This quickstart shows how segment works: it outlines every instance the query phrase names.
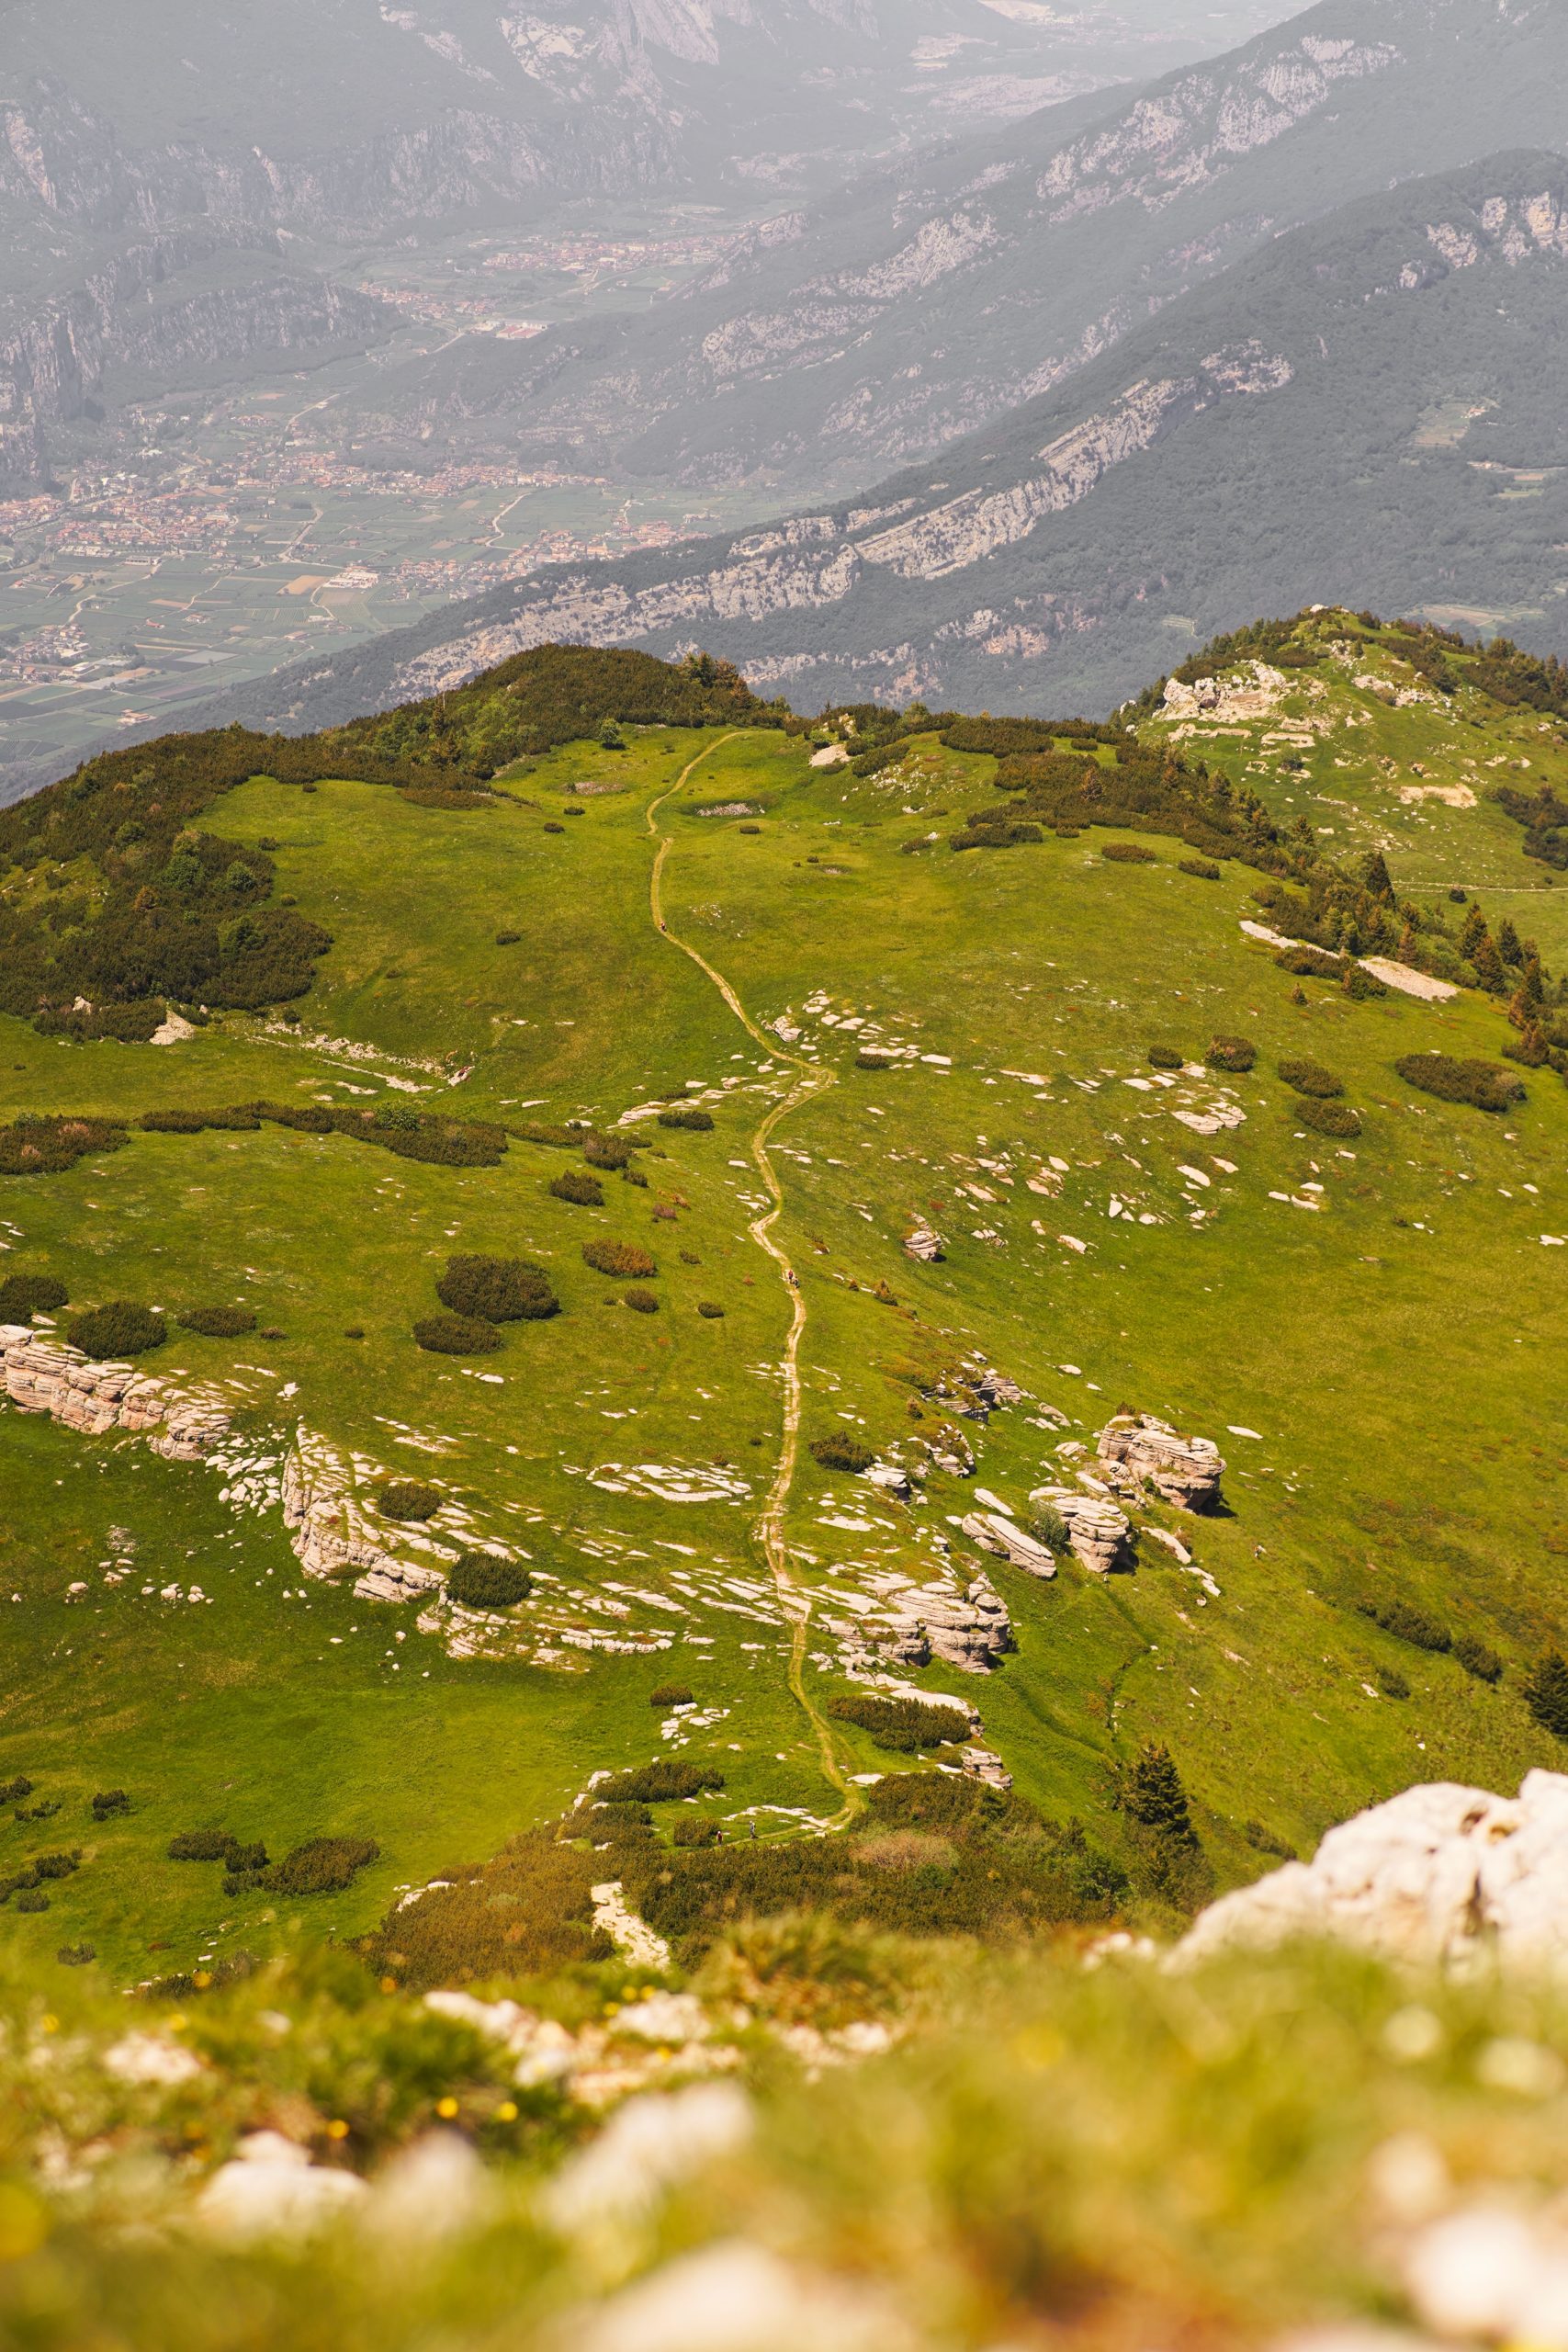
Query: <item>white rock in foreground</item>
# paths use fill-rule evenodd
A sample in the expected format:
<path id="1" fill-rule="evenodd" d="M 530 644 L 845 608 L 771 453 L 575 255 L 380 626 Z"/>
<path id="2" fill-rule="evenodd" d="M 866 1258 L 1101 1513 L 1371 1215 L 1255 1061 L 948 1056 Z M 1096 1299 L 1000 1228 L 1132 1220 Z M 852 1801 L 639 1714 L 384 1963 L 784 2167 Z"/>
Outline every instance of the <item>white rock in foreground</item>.
<path id="1" fill-rule="evenodd" d="M 1177 1951 L 1185 1962 L 1228 1949 L 1267 1947 L 1303 1934 L 1338 1936 L 1389 1957 L 1428 1964 L 1495 1957 L 1504 1964 L 1568 1972 L 1568 1775 L 1535 1770 L 1526 1777 L 1517 1800 L 1451 1783 L 1419 1785 L 1327 1832 L 1310 1864 L 1292 1863 L 1253 1885 L 1223 1897 L 1202 1913 Z"/>
<path id="2" fill-rule="evenodd" d="M 262 2132 L 242 2140 L 238 2158 L 219 2167 L 197 2200 L 199 2219 L 206 2230 L 231 2244 L 245 2245 L 269 2240 L 296 2241 L 309 2236 L 335 2219 L 367 2195 L 366 2182 L 347 2171 L 312 2165 L 306 2151 L 276 2132 Z"/>

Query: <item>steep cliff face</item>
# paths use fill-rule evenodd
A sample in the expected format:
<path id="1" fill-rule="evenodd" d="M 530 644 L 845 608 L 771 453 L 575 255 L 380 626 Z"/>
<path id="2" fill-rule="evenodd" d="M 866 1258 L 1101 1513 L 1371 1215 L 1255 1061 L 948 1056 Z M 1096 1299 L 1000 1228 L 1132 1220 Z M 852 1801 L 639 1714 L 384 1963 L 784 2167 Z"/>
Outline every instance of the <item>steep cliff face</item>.
<path id="1" fill-rule="evenodd" d="M 1162 308 L 1290 226 L 1324 217 L 1350 198 L 1518 143 L 1568 148 L 1568 16 L 1560 8 L 1467 0 L 1331 0 L 1211 64 L 1183 70 L 1115 107 L 1051 112 L 863 183 L 829 206 L 792 216 L 674 304 L 591 336 L 546 337 L 522 356 L 460 345 L 419 378 L 391 379 L 378 422 L 396 433 L 400 400 L 454 434 L 515 430 L 525 451 L 577 445 L 634 479 L 773 487 L 804 498 L 845 493 L 886 467 L 920 458 L 1065 380 Z"/>
<path id="2" fill-rule="evenodd" d="M 1539 616 L 1523 634 L 1551 650 L 1567 646 L 1557 587 L 1568 527 L 1568 424 L 1551 389 L 1568 341 L 1568 164 L 1519 154 L 1347 207 L 1323 225 L 1293 232 L 1183 300 L 1061 389 L 859 501 L 810 510 L 778 525 L 615 564 L 553 570 L 329 664 L 301 669 L 237 697 L 244 716 L 291 728 L 338 722 L 362 708 L 429 695 L 534 644 L 562 639 L 637 644 L 664 654 L 704 645 L 803 707 L 866 695 L 993 709 L 1104 708 L 1179 658 L 1184 648 L 1251 615 L 1355 594 L 1385 610 L 1461 606 Z"/>

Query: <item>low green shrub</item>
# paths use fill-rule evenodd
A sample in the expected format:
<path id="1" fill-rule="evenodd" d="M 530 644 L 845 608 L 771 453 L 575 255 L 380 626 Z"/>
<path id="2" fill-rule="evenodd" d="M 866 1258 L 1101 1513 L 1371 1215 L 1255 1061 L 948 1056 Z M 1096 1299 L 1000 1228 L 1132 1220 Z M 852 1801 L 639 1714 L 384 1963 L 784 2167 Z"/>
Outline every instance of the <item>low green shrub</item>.
<path id="1" fill-rule="evenodd" d="M 1169 1045 L 1153 1045 L 1148 1047 L 1145 1057 L 1153 1069 L 1164 1071 L 1178 1071 L 1185 1067 L 1186 1057 L 1179 1048 Z"/>
<path id="2" fill-rule="evenodd" d="M 495 935 L 495 943 L 499 947 L 520 944 L 522 934 L 514 931 L 502 931 Z"/>
<path id="3" fill-rule="evenodd" d="M 651 1315 L 660 1312 L 660 1301 L 656 1294 L 643 1287 L 636 1286 L 623 1294 L 623 1303 L 633 1311 L 642 1315 Z"/>
<path id="4" fill-rule="evenodd" d="M 14 1907 L 18 1913 L 36 1914 L 46 1912 L 51 1906 L 50 1897 L 39 1888 L 20 1890 L 16 1895 Z"/>
<path id="5" fill-rule="evenodd" d="M 662 1128 L 705 1132 L 713 1131 L 715 1124 L 710 1113 L 695 1107 L 668 1109 L 658 1115 L 658 1123 Z"/>
<path id="6" fill-rule="evenodd" d="M 726 1776 L 720 1768 L 676 1758 L 661 1758 L 644 1767 L 634 1768 L 601 1784 L 595 1793 L 600 1803 L 627 1802 L 647 1804 L 681 1800 L 726 1787 Z"/>
<path id="7" fill-rule="evenodd" d="M 700 1302 L 696 1310 L 699 1316 L 705 1319 L 723 1319 L 726 1310 L 722 1306 L 715 1302 Z"/>
<path id="8" fill-rule="evenodd" d="M 698 1849 L 722 1843 L 722 1829 L 720 1825 L 708 1817 L 685 1815 L 676 1820 L 672 1834 L 672 1843 L 679 1849 Z"/>
<path id="9" fill-rule="evenodd" d="M 1537 1722 L 1555 1738 L 1568 1743 L 1568 1663 L 1558 1650 L 1552 1648 L 1542 1655 L 1527 1677 L 1522 1692 L 1527 1706 Z"/>
<path id="10" fill-rule="evenodd" d="M 1416 1647 L 1437 1654 L 1447 1654 L 1451 1648 L 1451 1637 L 1446 1627 L 1416 1606 L 1398 1597 L 1389 1599 L 1367 1598 L 1357 1603 L 1359 1612 L 1388 1633 Z"/>
<path id="11" fill-rule="evenodd" d="M 1323 1065 L 1309 1058 L 1292 1058 L 1280 1061 L 1277 1066 L 1280 1078 L 1297 1093 L 1324 1100 L 1340 1096 L 1345 1091 L 1343 1081 Z"/>
<path id="12" fill-rule="evenodd" d="M 876 1745 L 890 1751 L 907 1753 L 964 1740 L 969 1732 L 966 1718 L 955 1708 L 904 1697 L 887 1697 L 858 1693 L 830 1698 L 826 1711 L 834 1719 L 850 1723 L 868 1732 Z"/>
<path id="13" fill-rule="evenodd" d="M 563 1202 L 584 1206 L 602 1207 L 604 1203 L 604 1190 L 597 1180 L 585 1172 L 573 1170 L 565 1172 L 552 1181 L 547 1189 L 551 1197 Z"/>
<path id="14" fill-rule="evenodd" d="M 91 1800 L 91 1811 L 96 1821 L 103 1821 L 115 1816 L 129 1814 L 131 1808 L 128 1792 L 122 1787 L 96 1792 Z"/>
<path id="15" fill-rule="evenodd" d="M 1069 1528 L 1061 1512 L 1051 1505 L 1040 1505 L 1031 1513 L 1027 1523 L 1028 1531 L 1035 1539 L 1054 1553 L 1059 1554 L 1070 1549 L 1071 1540 Z"/>
<path id="16" fill-rule="evenodd" d="M 204 1336 L 218 1338 L 235 1338 L 254 1330 L 259 1318 L 251 1311 L 233 1306 L 190 1306 L 175 1317 L 181 1328 Z"/>
<path id="17" fill-rule="evenodd" d="M 1287 1117 L 1314 1131 L 1332 1137 L 1348 1140 L 1359 1136 L 1363 1130 L 1359 1114 L 1351 1106 L 1303 1097 L 1288 1107 Z"/>
<path id="18" fill-rule="evenodd" d="M 1211 881 L 1217 881 L 1222 878 L 1222 868 L 1217 865 L 1208 860 L 1198 858 L 1188 858 L 1178 861 L 1178 870 L 1188 876 Z"/>
<path id="19" fill-rule="evenodd" d="M 166 1321 L 143 1306 L 129 1301 L 116 1301 L 73 1317 L 67 1328 L 70 1343 L 96 1360 L 128 1358 L 154 1351 L 166 1343 L 169 1335 Z"/>
<path id="20" fill-rule="evenodd" d="M 581 1148 L 592 1130 L 580 1124 L 557 1124 L 525 1121 L 508 1129 L 507 1133 L 521 1140 L 547 1148 L 575 1150 Z"/>
<path id="21" fill-rule="evenodd" d="M 495 1611 L 511 1608 L 527 1597 L 532 1589 L 532 1577 L 520 1564 L 484 1551 L 465 1551 L 447 1573 L 447 1590 L 452 1599 L 468 1608 Z"/>
<path id="22" fill-rule="evenodd" d="M 868 1071 L 885 1071 L 894 1066 L 897 1057 L 881 1048 L 862 1046 L 856 1051 L 854 1066 L 859 1069 Z"/>
<path id="23" fill-rule="evenodd" d="M 822 1467 L 858 1475 L 869 1468 L 876 1458 L 874 1450 L 846 1431 L 835 1430 L 811 1442 L 809 1449 L 814 1460 Z"/>
<path id="24" fill-rule="evenodd" d="M 1504 1670 L 1504 1660 L 1495 1650 L 1472 1634 L 1462 1634 L 1453 1638 L 1452 1654 L 1457 1662 L 1472 1677 L 1494 1686 L 1501 1679 Z"/>
<path id="25" fill-rule="evenodd" d="M 452 1256 L 436 1285 L 438 1297 L 454 1316 L 496 1324 L 517 1320 L 548 1319 L 561 1310 L 544 1269 L 529 1261 L 482 1256 Z"/>
<path id="26" fill-rule="evenodd" d="M 28 1776 L 21 1775 L 0 1786 L 0 1804 L 12 1804 L 32 1793 L 35 1785 Z"/>
<path id="27" fill-rule="evenodd" d="M 1384 1696 L 1396 1701 L 1405 1701 L 1411 1697 L 1411 1688 L 1406 1679 L 1394 1668 L 1381 1664 L 1376 1670 L 1376 1680 Z"/>
<path id="28" fill-rule="evenodd" d="M 1156 854 L 1141 844 L 1121 842 L 1113 842 L 1103 845 L 1100 853 L 1102 859 L 1111 862 L 1129 864 L 1145 864 L 1159 863 Z"/>
<path id="29" fill-rule="evenodd" d="M 89 1942 L 85 1942 L 74 1945 L 61 1947 L 56 1953 L 57 1964 L 69 1967 L 85 1966 L 92 1963 L 96 1959 L 96 1947 Z"/>
<path id="30" fill-rule="evenodd" d="M 50 1314 L 67 1304 L 69 1296 L 67 1286 L 56 1278 L 46 1274 L 14 1273 L 0 1281 L 0 1324 L 27 1324 L 35 1314 Z"/>
<path id="31" fill-rule="evenodd" d="M 262 1122 L 258 1114 L 247 1105 L 202 1111 L 175 1108 L 151 1111 L 142 1114 L 138 1123 L 142 1131 L 188 1136 L 210 1130 L 224 1132 L 257 1131 Z"/>
<path id="32" fill-rule="evenodd" d="M 1299 944 L 1280 949 L 1273 959 L 1277 967 L 1298 977 L 1314 977 L 1325 979 L 1338 980 L 1347 978 L 1348 968 L 1346 958 L 1307 944 Z M 1380 990 L 1382 984 L 1373 983 Z"/>
<path id="33" fill-rule="evenodd" d="M 238 1848 L 238 1842 L 231 1833 L 216 1829 L 201 1829 L 175 1835 L 169 1842 L 165 1851 L 169 1859 L 176 1861 L 207 1862 L 227 1860 Z"/>
<path id="34" fill-rule="evenodd" d="M 1253 1041 L 1243 1036 L 1218 1035 L 1212 1039 L 1205 1058 L 1209 1068 L 1228 1072 L 1244 1073 L 1253 1069 L 1257 1057 L 1257 1047 Z"/>
<path id="35" fill-rule="evenodd" d="M 694 1693 L 690 1686 L 676 1682 L 660 1684 L 649 1694 L 649 1704 L 657 1709 L 692 1704 L 694 1701 Z"/>
<path id="36" fill-rule="evenodd" d="M 304 1842 L 262 1873 L 259 1883 L 267 1892 L 291 1897 L 339 1892 L 348 1887 L 358 1871 L 378 1858 L 379 1847 L 372 1840 L 348 1837 L 321 1837 Z"/>
<path id="37" fill-rule="evenodd" d="M 412 1325 L 412 1335 L 417 1345 L 424 1351 L 456 1357 L 490 1354 L 500 1351 L 503 1343 L 502 1334 L 494 1325 L 480 1319 L 449 1315 L 420 1318 Z"/>
<path id="38" fill-rule="evenodd" d="M 394 1480 L 387 1483 L 378 1491 L 377 1501 L 379 1510 L 388 1519 L 423 1524 L 433 1519 L 442 1507 L 444 1497 L 439 1489 L 426 1482 L 415 1480 Z"/>
<path id="39" fill-rule="evenodd" d="M 1354 1001 L 1366 1001 L 1387 997 L 1389 991 L 1386 984 L 1358 963 L 1352 963 L 1344 977 L 1343 986 L 1345 994 Z"/>
<path id="40" fill-rule="evenodd" d="M 591 1131 L 582 1142 L 583 1158 L 591 1167 L 609 1171 L 624 1171 L 630 1164 L 636 1146 L 630 1138 L 618 1135 L 605 1135 Z"/>
<path id="41" fill-rule="evenodd" d="M 114 1152 L 125 1147 L 130 1139 L 123 1125 L 96 1119 L 22 1114 L 8 1125 L 0 1125 L 0 1175 L 44 1175 L 66 1171 L 89 1153 Z"/>
<path id="42" fill-rule="evenodd" d="M 1488 1113 L 1501 1113 L 1528 1097 L 1525 1086 L 1514 1074 L 1483 1059 L 1453 1057 L 1437 1051 L 1403 1056 L 1394 1064 L 1395 1072 L 1409 1085 L 1446 1102 L 1467 1103 Z"/>
<path id="43" fill-rule="evenodd" d="M 584 1262 L 592 1269 L 608 1277 L 623 1280 L 651 1277 L 657 1272 L 655 1261 L 649 1251 L 637 1245 L 604 1241 L 585 1244 L 581 1252 Z"/>
<path id="44" fill-rule="evenodd" d="M 1283 1861 L 1298 1860 L 1294 1848 L 1257 1821 L 1250 1819 L 1242 1825 L 1242 1836 L 1247 1844 L 1255 1850 Z"/>

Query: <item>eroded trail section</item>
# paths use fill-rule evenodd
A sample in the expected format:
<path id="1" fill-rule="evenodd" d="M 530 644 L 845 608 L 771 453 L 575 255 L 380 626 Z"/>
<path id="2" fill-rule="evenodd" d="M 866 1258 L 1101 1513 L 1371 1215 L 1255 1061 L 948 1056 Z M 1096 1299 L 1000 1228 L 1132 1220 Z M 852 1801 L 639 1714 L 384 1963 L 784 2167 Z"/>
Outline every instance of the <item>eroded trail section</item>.
<path id="1" fill-rule="evenodd" d="M 863 1802 L 840 1759 L 829 1722 L 806 1689 L 805 1671 L 810 1602 L 793 1575 L 785 1532 L 785 1518 L 798 1457 L 803 1402 L 798 1357 L 809 1314 L 796 1271 L 774 1232 L 785 1201 L 768 1146 L 775 1130 L 793 1112 L 837 1084 L 836 1075 L 789 1052 L 754 1023 L 729 980 L 692 944 L 670 931 L 663 914 L 662 873 L 675 837 L 659 831 L 658 814 L 703 763 L 735 737 L 728 735 L 705 749 L 647 809 L 648 831 L 658 843 L 650 881 L 650 908 L 656 930 L 701 970 L 746 1032 L 772 1057 L 797 1073 L 789 1092 L 772 1106 L 750 1137 L 750 1148 L 773 1205 L 748 1226 L 751 1238 L 775 1265 L 791 1304 L 791 1324 L 780 1366 L 783 1386 L 783 1433 L 775 1475 L 755 1530 L 773 1578 L 781 1609 L 791 1628 L 789 1687 L 815 1732 L 824 1775 L 843 1802 L 834 1827 L 850 1819 Z"/>

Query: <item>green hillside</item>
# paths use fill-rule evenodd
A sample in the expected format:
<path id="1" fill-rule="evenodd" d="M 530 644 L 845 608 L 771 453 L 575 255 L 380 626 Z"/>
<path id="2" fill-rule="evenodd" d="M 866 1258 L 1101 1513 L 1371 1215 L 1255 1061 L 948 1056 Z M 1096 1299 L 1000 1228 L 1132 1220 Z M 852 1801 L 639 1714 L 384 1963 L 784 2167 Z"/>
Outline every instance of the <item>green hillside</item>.
<path id="1" fill-rule="evenodd" d="M 1111 729 L 842 712 L 807 728 L 711 663 L 547 653 L 437 704 L 303 742 L 221 736 L 120 752 L 4 816 L 0 1310 L 59 1341 L 88 1310 L 125 1301 L 156 1317 L 138 1370 L 230 1420 L 208 1464 L 8 1410 L 1 1589 L 14 1664 L 0 1729 L 9 1889 L 0 1930 L 28 1969 L 87 1942 L 121 1984 L 320 1929 L 367 1933 L 401 1891 L 484 1860 L 623 1772 L 598 1859 L 695 1951 L 725 1909 L 805 1897 L 877 1922 L 1013 1930 L 1056 1918 L 1159 1918 L 1416 1779 L 1510 1785 L 1561 1753 L 1525 1696 L 1538 1661 L 1562 1640 L 1562 1465 L 1549 1411 L 1568 1260 L 1566 923 L 1549 790 L 1568 790 L 1562 676 L 1515 656 L 1330 612 L 1227 645 Z M 1120 1411 L 1155 1414 L 1224 1454 L 1223 1510 L 1199 1518 L 1135 1487 L 1128 1564 L 1090 1574 L 1044 1514 L 1052 1581 L 984 1548 L 958 1522 L 990 1510 L 1028 1530 L 1032 1489 L 1086 1496 L 1099 1431 Z M 938 1716 L 895 1747 L 883 1700 L 963 1700 L 1015 1786 L 947 1840 L 925 1833 L 910 1772 L 978 1801 Z M 922 1646 L 985 1575 L 1015 1644 L 977 1672 Z M 1198 1845 L 1161 1835 L 1134 1770 L 1154 1744 L 1175 1758 Z M 473 1553 L 515 1563 L 520 1598 L 465 1609 L 441 1585 Z M 276 1861 L 315 1838 L 362 1840 L 356 1869 L 313 1894 Z M 268 1851 L 248 1861 L 172 1860 L 169 1841 L 207 1830 Z M 456 1898 L 425 1905 L 490 1973 L 495 1949 Z M 488 1880 L 524 1941 L 543 1931 L 526 1894 Z M 125 1317 L 82 1335 L 108 1353 L 140 1334 Z M 39 1909 L 31 1862 L 74 1853 Z M 401 1604 L 355 1588 L 407 1573 Z"/>

